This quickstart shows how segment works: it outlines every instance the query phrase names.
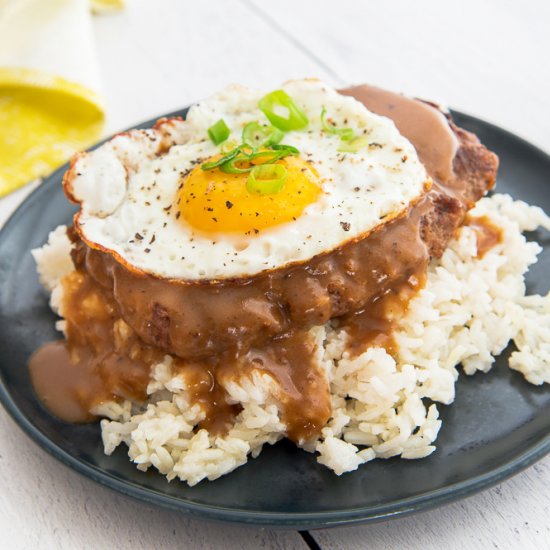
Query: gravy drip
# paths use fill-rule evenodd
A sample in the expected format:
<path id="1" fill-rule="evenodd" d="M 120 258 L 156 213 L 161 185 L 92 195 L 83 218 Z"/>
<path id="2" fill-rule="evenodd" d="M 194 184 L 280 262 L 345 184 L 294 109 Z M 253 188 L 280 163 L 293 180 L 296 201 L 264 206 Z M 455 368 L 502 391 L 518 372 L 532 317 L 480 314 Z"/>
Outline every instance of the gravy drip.
<path id="1" fill-rule="evenodd" d="M 358 243 L 350 252 L 340 251 L 338 259 L 324 258 L 324 269 L 312 273 L 311 266 L 298 268 L 278 279 L 272 277 L 266 290 L 266 279 L 250 280 L 247 285 L 216 288 L 187 286 L 133 273 L 123 268 L 109 255 L 93 250 L 80 241 L 76 245 L 73 257 L 77 270 L 72 276 L 78 282 L 63 281 L 68 297 L 62 308 L 67 320 L 68 349 L 77 351 L 75 360 L 66 368 L 76 368 L 83 374 L 85 383 L 76 376 L 74 390 L 67 395 L 78 394 L 85 410 L 102 401 L 114 398 L 144 398 L 148 379 L 148 365 L 161 360 L 164 354 L 178 355 L 171 339 L 193 329 L 189 337 L 205 347 L 200 354 L 180 356 L 173 367 L 184 375 L 189 389 L 191 403 L 199 403 L 206 416 L 199 426 L 221 434 L 240 410 L 229 403 L 221 382 L 228 377 L 234 379 L 255 369 L 269 374 L 278 382 L 280 389 L 278 397 L 283 404 L 282 418 L 288 429 L 288 436 L 297 442 L 309 439 L 322 428 L 330 416 L 330 395 L 326 378 L 314 361 L 315 345 L 309 340 L 307 329 L 315 322 L 305 323 L 299 305 L 305 286 L 322 282 L 324 273 L 339 274 L 340 285 L 327 289 L 334 295 L 345 294 L 345 300 L 355 299 L 362 307 L 340 319 L 341 325 L 347 327 L 353 338 L 385 344 L 391 350 L 393 323 L 387 316 L 390 299 L 403 310 L 406 299 L 418 286 L 429 259 L 428 251 L 421 238 L 419 221 L 423 207 L 421 203 L 417 208 L 411 208 L 404 217 L 390 222 L 369 236 L 368 242 Z M 246 312 L 257 297 L 259 306 L 252 310 L 258 315 L 262 293 L 270 293 L 285 332 L 268 337 L 257 346 L 243 337 L 218 354 L 201 332 L 201 326 L 208 322 L 204 332 L 211 335 L 215 318 L 221 320 L 230 336 L 243 335 L 257 327 L 247 324 Z M 134 319 L 137 312 L 149 309 L 153 317 L 141 319 L 155 336 L 156 342 L 145 343 L 127 321 Z M 126 380 L 126 369 L 136 361 L 142 375 L 134 384 Z M 134 315 L 126 313 L 128 302 L 119 299 L 120 294 L 132 297 Z M 123 327 L 127 339 L 122 347 L 115 336 L 118 327 Z M 53 373 L 50 384 L 55 385 L 61 375 Z M 370 297 L 366 304 L 362 299 L 366 291 Z M 320 298 L 319 309 L 326 303 Z M 58 416 L 67 417 L 57 409 Z"/>
<path id="2" fill-rule="evenodd" d="M 34 389 L 43 403 L 54 415 L 68 422 L 87 422 L 96 419 L 90 410 L 104 401 L 127 399 L 145 401 L 151 366 L 163 359 L 165 352 L 157 347 L 144 344 L 119 315 L 118 308 L 111 292 L 98 284 L 88 273 L 79 270 L 73 272 L 62 281 L 64 295 L 62 309 L 66 322 L 66 340 L 52 342 L 40 347 L 30 360 L 29 367 Z M 252 349 L 242 356 L 237 352 L 227 353 L 220 357 L 211 357 L 201 362 L 176 359 L 173 365 L 174 374 L 183 374 L 191 404 L 199 404 L 204 413 L 204 418 L 198 425 L 213 434 L 224 434 L 240 410 L 241 406 L 228 403 L 228 396 L 220 381 L 227 377 L 235 378 L 235 373 L 246 374 L 255 369 L 270 374 L 280 385 L 280 398 L 283 404 L 282 420 L 288 425 L 288 436 L 296 441 L 308 440 L 327 422 L 330 415 L 329 388 L 322 374 L 311 363 L 315 348 L 305 331 L 296 330 L 273 340 L 260 350 Z"/>
<path id="3" fill-rule="evenodd" d="M 491 249 L 498 244 L 502 242 L 503 236 L 502 229 L 494 224 L 487 216 L 482 216 L 478 217 L 468 216 L 466 220 L 465 224 L 473 229 L 476 235 L 477 243 L 477 259 L 481 258 Z"/>
<path id="4" fill-rule="evenodd" d="M 225 364 L 225 362 L 214 359 L 206 362 L 184 362 L 177 359 L 174 366 L 174 371 L 183 375 L 186 383 L 191 405 L 198 404 L 204 413 L 204 418 L 199 424 L 199 428 L 204 428 L 212 434 L 225 434 L 242 407 L 227 402 L 227 393 L 219 381 L 219 375 Z"/>
<path id="5" fill-rule="evenodd" d="M 459 145 L 457 137 L 451 130 L 444 114 L 430 104 L 373 86 L 367 85 L 360 85 L 339 91 L 345 95 L 350 95 L 360 101 L 372 112 L 392 119 L 401 134 L 407 138 L 414 146 L 421 161 L 432 178 L 440 182 L 450 182 L 453 178 L 453 161 Z"/>
<path id="6" fill-rule="evenodd" d="M 34 388 L 38 396 L 48 409 L 61 419 L 71 422 L 85 422 L 95 419 L 89 410 L 104 401 L 122 399 L 145 400 L 150 371 L 150 365 L 162 359 L 164 352 L 144 344 L 120 317 L 112 297 L 89 276 L 81 271 L 74 271 L 63 280 L 64 294 L 62 308 L 66 321 L 66 340 L 50 343 L 43 346 L 30 358 L 29 368 Z"/>
<path id="7" fill-rule="evenodd" d="M 44 344 L 32 356 L 29 363 L 29 369 L 32 383 L 36 393 L 46 408 L 57 417 L 68 422 L 76 423 L 92 421 L 95 417 L 91 414 L 88 405 L 91 399 L 101 399 L 102 385 L 99 379 L 90 373 L 88 369 L 74 368 L 65 339 Z"/>
<path id="8" fill-rule="evenodd" d="M 408 216 L 399 223 L 382 242 L 387 248 L 380 248 L 378 253 L 385 253 L 394 258 L 399 268 L 398 275 L 391 285 L 381 289 L 380 293 L 374 295 L 365 307 L 338 318 L 338 325 L 346 330 L 349 336 L 348 345 L 349 354 L 353 357 L 358 356 L 370 347 L 383 347 L 391 355 L 396 353 L 398 348 L 393 336 L 395 327 L 400 318 L 407 312 L 409 302 L 424 285 L 426 280 L 429 257 L 426 247 L 421 237 L 420 220 L 426 200 L 425 202 L 410 210 Z M 399 265 L 398 252 L 402 247 L 413 252 L 418 261 L 405 265 Z"/>
<path id="9" fill-rule="evenodd" d="M 359 353 L 369 345 L 381 345 L 391 352 L 396 350 L 392 334 L 395 319 L 405 311 L 409 300 L 423 283 L 430 254 L 421 237 L 421 218 L 428 202 L 429 192 L 400 217 L 379 227 L 365 238 L 302 264 L 248 279 L 189 285 L 132 272 L 107 253 L 90 248 L 73 234 L 75 271 L 64 280 L 65 299 L 62 312 L 67 321 L 66 342 L 53 342 L 36 351 L 29 364 L 36 392 L 53 414 L 72 423 L 94 419 L 88 411 L 100 402 L 115 399 L 145 400 L 151 365 L 161 360 L 167 352 L 176 358 L 172 368 L 185 376 L 191 403 L 198 403 L 206 415 L 200 425 L 213 433 L 224 433 L 240 408 L 229 403 L 221 382 L 256 369 L 270 375 L 279 383 L 278 398 L 283 403 L 282 420 L 286 423 L 289 437 L 295 441 L 305 441 L 317 434 L 329 419 L 331 411 L 329 388 L 325 376 L 314 363 L 315 345 L 307 336 L 307 329 L 334 319 L 348 330 L 355 344 L 352 353 Z M 370 110 L 394 119 L 401 132 L 413 142 L 431 177 L 444 182 L 452 177 L 452 160 L 457 147 L 456 139 L 444 116 L 427 105 L 369 86 L 363 86 L 344 91 L 363 101 Z"/>
<path id="10" fill-rule="evenodd" d="M 345 329 L 349 336 L 348 345 L 348 351 L 351 357 L 357 357 L 371 347 L 378 347 L 383 348 L 395 358 L 398 353 L 398 346 L 394 338 L 394 332 L 399 321 L 407 312 L 410 301 L 424 285 L 426 280 L 426 270 L 419 269 L 418 273 L 411 276 L 400 285 L 392 289 L 372 302 L 365 308 L 359 311 L 345 316 L 339 319 L 339 326 Z"/>
<path id="11" fill-rule="evenodd" d="M 272 340 L 269 345 L 261 349 L 252 349 L 244 356 L 244 360 L 274 377 L 278 382 L 281 388 L 278 396 L 284 404 L 284 415 L 283 419 L 287 425 L 287 435 L 291 440 L 301 442 L 306 441 L 317 435 L 329 419 L 331 414 L 330 395 L 330 390 L 324 375 L 312 361 L 315 351 L 315 345 L 310 340 L 306 331 L 297 329 Z"/>

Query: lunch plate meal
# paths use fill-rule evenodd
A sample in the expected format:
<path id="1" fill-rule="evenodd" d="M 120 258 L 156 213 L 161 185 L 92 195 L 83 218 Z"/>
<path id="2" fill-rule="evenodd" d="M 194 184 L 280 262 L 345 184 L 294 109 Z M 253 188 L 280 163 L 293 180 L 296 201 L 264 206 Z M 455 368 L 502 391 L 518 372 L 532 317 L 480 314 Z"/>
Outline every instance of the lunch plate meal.
<path id="1" fill-rule="evenodd" d="M 1 334 L 5 342 L 2 399 L 23 427 L 57 456 L 91 477 L 129 494 L 205 516 L 264 524 L 313 526 L 365 520 L 431 506 L 494 483 L 548 451 L 550 360 L 550 297 L 544 270 L 549 206 L 542 187 L 550 162 L 543 153 L 497 128 L 429 103 L 365 85 L 338 91 L 314 79 L 290 81 L 269 92 L 233 85 L 175 116 L 168 116 L 147 127 L 118 134 L 93 150 L 79 154 L 29 198 L 9 222 L 0 241 L 0 265 L 3 274 Z M 47 300 L 58 318 L 47 312 Z"/>

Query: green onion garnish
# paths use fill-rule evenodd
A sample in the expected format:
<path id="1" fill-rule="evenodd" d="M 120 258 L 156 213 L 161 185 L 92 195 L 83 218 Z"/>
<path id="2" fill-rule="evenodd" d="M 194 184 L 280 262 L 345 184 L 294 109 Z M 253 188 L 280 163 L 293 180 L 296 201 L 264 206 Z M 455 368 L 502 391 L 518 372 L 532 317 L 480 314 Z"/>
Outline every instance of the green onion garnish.
<path id="1" fill-rule="evenodd" d="M 251 171 L 252 167 L 249 160 L 251 160 L 248 156 L 239 154 L 235 157 L 221 164 L 219 167 L 220 170 L 225 173 L 232 174 L 246 173 Z M 248 163 L 243 166 L 238 165 L 243 165 L 243 163 Z"/>
<path id="2" fill-rule="evenodd" d="M 220 150 L 223 154 L 226 154 L 230 152 L 237 147 L 238 147 L 239 143 L 235 140 L 230 140 L 225 142 L 221 145 Z"/>
<path id="3" fill-rule="evenodd" d="M 271 145 L 278 144 L 284 136 L 284 133 L 276 127 L 269 125 L 261 125 L 257 122 L 249 122 L 244 128 L 242 134 L 242 142 L 254 148 L 266 147 Z"/>
<path id="4" fill-rule="evenodd" d="M 219 119 L 215 124 L 208 128 L 208 134 L 210 138 L 215 145 L 218 145 L 226 140 L 230 136 L 230 131 L 223 119 Z"/>
<path id="5" fill-rule="evenodd" d="M 299 154 L 299 150 L 290 145 L 276 144 L 269 149 L 255 152 L 247 145 L 240 145 L 217 160 L 205 163 L 200 166 L 202 170 L 207 171 L 219 168 L 222 172 L 235 174 L 249 172 L 261 161 L 261 165 L 273 163 L 285 157 Z M 238 166 L 241 164 L 246 164 L 243 166 Z"/>
<path id="6" fill-rule="evenodd" d="M 367 146 L 369 141 L 366 136 L 362 136 L 354 139 L 350 141 L 345 141 L 341 142 L 340 146 L 338 149 L 339 152 L 347 152 L 356 153 L 362 148 Z"/>
<path id="7" fill-rule="evenodd" d="M 275 144 L 271 147 L 273 150 L 285 152 L 284 156 L 293 155 L 299 155 L 300 151 L 295 147 L 290 145 L 284 144 Z"/>
<path id="8" fill-rule="evenodd" d="M 248 191 L 252 193 L 257 193 L 262 195 L 278 193 L 282 190 L 287 176 L 287 171 L 284 166 L 275 164 L 263 164 L 253 167 L 248 177 L 246 186 Z"/>
<path id="9" fill-rule="evenodd" d="M 264 113 L 273 126 L 283 131 L 297 130 L 305 127 L 308 123 L 308 119 L 304 112 L 300 109 L 289 95 L 284 90 L 277 90 L 267 94 L 259 101 L 258 106 Z M 282 111 L 286 111 L 287 115 L 286 117 L 276 112 L 277 110 Z"/>
<path id="10" fill-rule="evenodd" d="M 273 145 L 271 149 L 261 151 L 251 154 L 248 160 L 253 161 L 253 164 L 266 164 L 273 163 L 288 156 L 298 155 L 299 151 L 294 147 L 287 145 Z"/>
<path id="11" fill-rule="evenodd" d="M 349 128 L 336 128 L 332 123 L 327 123 L 325 119 L 326 111 L 325 107 L 323 105 L 321 113 L 321 122 L 323 130 L 329 133 L 339 136 L 342 141 L 351 141 L 355 136 L 353 129 Z"/>
<path id="12" fill-rule="evenodd" d="M 231 160 L 237 156 L 241 151 L 240 147 L 237 147 L 216 161 L 207 162 L 201 165 L 202 170 L 208 171 L 214 169 Z"/>
<path id="13" fill-rule="evenodd" d="M 241 151 L 241 147 L 237 147 L 222 157 L 217 160 L 210 162 L 206 162 L 200 167 L 204 170 L 213 170 L 224 164 L 235 158 Z"/>

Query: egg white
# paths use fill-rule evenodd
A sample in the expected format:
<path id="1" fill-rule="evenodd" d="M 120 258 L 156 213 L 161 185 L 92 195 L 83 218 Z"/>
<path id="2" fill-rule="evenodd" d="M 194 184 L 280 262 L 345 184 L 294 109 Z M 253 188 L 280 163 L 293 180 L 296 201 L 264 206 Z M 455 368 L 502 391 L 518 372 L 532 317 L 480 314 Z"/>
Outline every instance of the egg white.
<path id="1" fill-rule="evenodd" d="M 287 133 L 283 141 L 300 149 L 300 157 L 311 161 L 319 174 L 322 191 L 319 200 L 308 206 L 297 220 L 260 231 L 257 235 L 230 233 L 205 234 L 195 230 L 178 216 L 176 203 L 180 176 L 220 151 L 207 137 L 207 129 L 222 117 L 232 132 L 230 138 L 240 141 L 242 127 L 250 121 L 268 122 L 256 105 L 265 92 L 234 85 L 189 109 L 186 121 L 165 121 L 152 130 L 134 131 L 117 136 L 96 150 L 78 156 L 66 179 L 66 192 L 82 207 L 77 222 L 86 241 L 117 253 L 126 263 L 142 271 L 167 278 L 191 280 L 245 277 L 306 260 L 334 249 L 398 215 L 422 194 L 428 177 L 411 143 L 400 134 L 390 119 L 373 114 L 354 98 L 341 95 L 316 79 L 287 82 L 282 87 L 304 111 L 310 120 L 306 129 Z M 352 127 L 358 135 L 366 135 L 370 145 L 355 153 L 339 153 L 340 137 L 323 132 L 320 115 L 323 105 L 338 127 Z"/>

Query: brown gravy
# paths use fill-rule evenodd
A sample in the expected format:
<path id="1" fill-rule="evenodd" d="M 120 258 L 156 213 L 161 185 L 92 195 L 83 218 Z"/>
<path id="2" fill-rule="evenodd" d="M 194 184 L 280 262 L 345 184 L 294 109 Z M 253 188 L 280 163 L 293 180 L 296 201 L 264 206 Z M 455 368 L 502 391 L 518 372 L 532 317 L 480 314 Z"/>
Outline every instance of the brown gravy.
<path id="1" fill-rule="evenodd" d="M 469 226 L 475 231 L 477 242 L 477 258 L 481 258 L 491 249 L 498 244 L 501 243 L 503 238 L 502 229 L 494 224 L 492 222 L 487 216 L 476 217 L 468 216 L 465 222 L 465 225 Z"/>
<path id="2" fill-rule="evenodd" d="M 283 421 L 287 424 L 289 438 L 303 442 L 318 433 L 331 414 L 329 388 L 323 374 L 313 365 L 314 343 L 305 338 L 307 328 L 335 318 L 352 333 L 355 354 L 374 344 L 395 352 L 392 334 L 394 319 L 405 311 L 409 299 L 422 284 L 430 255 L 421 237 L 422 202 L 364 239 L 297 267 L 238 282 L 188 286 L 133 273 L 107 254 L 90 248 L 78 241 L 73 259 L 77 270 L 65 280 L 63 312 L 67 322 L 67 341 L 47 344 L 31 358 L 30 367 L 35 390 L 48 408 L 60 418 L 72 422 L 92 420 L 89 410 L 102 401 L 127 398 L 145 400 L 150 365 L 169 353 L 178 357 L 173 368 L 185 375 L 192 401 L 202 406 L 206 417 L 200 425 L 215 433 L 223 433 L 240 408 L 228 404 L 221 380 L 236 371 L 244 374 L 254 368 L 266 372 L 279 382 Z M 458 143 L 444 116 L 425 104 L 371 87 L 364 86 L 343 91 L 358 98 L 374 111 L 394 119 L 399 129 L 412 141 L 432 177 L 444 182 L 452 176 L 452 161 Z"/>
<path id="3" fill-rule="evenodd" d="M 164 351 L 142 343 L 132 329 L 119 317 L 116 303 L 111 294 L 100 286 L 86 273 L 75 271 L 63 280 L 64 302 L 62 308 L 65 315 L 67 340 L 49 343 L 43 346 L 30 358 L 29 367 L 34 388 L 43 403 L 54 415 L 67 422 L 88 422 L 95 418 L 89 411 L 102 402 L 121 399 L 144 401 L 150 376 L 150 365 L 162 360 Z M 283 419 L 288 426 L 288 436 L 298 441 L 308 439 L 326 423 L 330 415 L 329 389 L 324 378 L 310 362 L 315 348 L 304 331 L 297 330 L 274 339 L 260 350 L 252 349 L 242 356 L 234 352 L 200 362 L 184 361 L 178 358 L 173 366 L 174 372 L 183 374 L 191 401 L 200 405 L 206 416 L 198 425 L 215 434 L 224 433 L 240 410 L 240 406 L 229 404 L 220 380 L 236 371 L 245 374 L 253 368 L 270 374 L 282 387 Z"/>
<path id="4" fill-rule="evenodd" d="M 198 363 L 177 361 L 174 370 L 184 375 L 192 404 L 199 404 L 206 416 L 199 424 L 199 428 L 203 428 L 214 434 L 224 434 L 242 408 L 238 405 L 234 405 L 227 402 L 227 394 L 219 381 L 218 374 L 226 364 L 218 359 L 214 359 L 208 362 Z"/>
<path id="5" fill-rule="evenodd" d="M 87 369 L 80 368 L 72 362 L 66 341 L 62 340 L 42 345 L 32 356 L 29 363 L 30 375 L 34 389 L 45 406 L 56 416 L 68 422 L 78 423 L 91 421 L 95 418 L 89 411 L 97 397 L 103 393 L 103 383 Z"/>
<path id="6" fill-rule="evenodd" d="M 400 132 L 413 144 L 421 161 L 430 175 L 440 182 L 449 181 L 453 176 L 453 162 L 458 146 L 458 139 L 451 130 L 445 117 L 438 109 L 434 109 L 430 104 L 373 86 L 367 85 L 361 85 L 339 91 L 345 95 L 351 95 L 363 103 L 367 108 L 373 112 L 392 119 Z"/>
<path id="7" fill-rule="evenodd" d="M 331 411 L 329 387 L 324 376 L 312 362 L 315 349 L 314 343 L 310 341 L 306 332 L 302 330 L 295 330 L 280 337 L 275 338 L 265 347 L 260 350 L 251 349 L 245 356 L 245 362 L 249 363 L 271 375 L 276 379 L 282 390 L 280 397 L 283 403 L 283 419 L 287 425 L 287 436 L 294 441 L 304 441 L 310 439 L 318 433 L 329 419 Z"/>
<path id="8" fill-rule="evenodd" d="M 371 347 L 382 347 L 391 355 L 395 357 L 399 349 L 394 338 L 394 332 L 399 320 L 406 314 L 410 301 L 425 284 L 426 276 L 426 269 L 419 269 L 417 274 L 411 275 L 408 279 L 392 289 L 360 311 L 353 313 L 339 319 L 339 326 L 344 327 L 349 335 L 348 350 L 352 357 L 358 356 Z"/>
<path id="9" fill-rule="evenodd" d="M 69 422 L 85 422 L 94 419 L 89 410 L 103 401 L 122 399 L 144 400 L 150 373 L 150 365 L 164 356 L 162 351 L 145 345 L 118 315 L 116 306 L 105 291 L 88 275 L 79 271 L 74 271 L 63 280 L 64 300 L 62 308 L 66 321 L 66 340 L 47 344 L 39 349 L 31 358 L 29 366 L 35 391 L 45 405 L 58 417 Z"/>

